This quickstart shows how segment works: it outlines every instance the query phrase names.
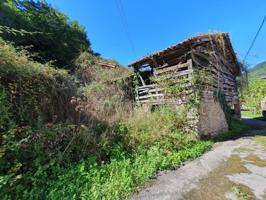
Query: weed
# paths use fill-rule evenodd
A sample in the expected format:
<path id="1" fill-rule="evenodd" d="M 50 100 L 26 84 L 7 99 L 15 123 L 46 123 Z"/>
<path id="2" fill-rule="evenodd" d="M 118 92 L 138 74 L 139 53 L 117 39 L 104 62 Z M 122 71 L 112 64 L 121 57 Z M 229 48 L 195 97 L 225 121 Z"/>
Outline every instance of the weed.
<path id="1" fill-rule="evenodd" d="M 241 200 L 246 200 L 250 199 L 250 198 L 249 194 L 245 193 L 242 189 L 241 191 L 241 188 L 237 186 L 233 186 L 231 189 L 232 192 Z"/>

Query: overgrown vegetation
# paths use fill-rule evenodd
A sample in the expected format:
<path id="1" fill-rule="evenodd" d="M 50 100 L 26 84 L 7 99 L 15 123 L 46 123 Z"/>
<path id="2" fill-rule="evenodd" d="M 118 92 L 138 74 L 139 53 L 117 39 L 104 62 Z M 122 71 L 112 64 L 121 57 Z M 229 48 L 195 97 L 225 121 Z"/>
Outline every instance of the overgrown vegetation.
<path id="1" fill-rule="evenodd" d="M 88 56 L 83 60 L 77 60 L 75 77 L 76 82 L 64 71 L 55 69 L 48 65 L 42 65 L 31 60 L 27 51 L 18 51 L 9 44 L 1 40 L 1 61 L 0 66 L 1 88 L 0 103 L 2 114 L 0 119 L 2 136 L 1 141 L 1 162 L 0 190 L 1 196 L 6 199 L 37 199 L 41 198 L 56 199 L 66 198 L 71 199 L 80 198 L 103 199 L 120 199 L 126 197 L 154 175 L 159 170 L 179 166 L 183 161 L 197 157 L 211 147 L 211 143 L 198 141 L 196 134 L 185 129 L 186 118 L 185 110 L 176 111 L 172 108 L 166 107 L 159 108 L 153 112 L 132 111 L 130 106 L 125 110 L 129 93 L 126 83 L 131 72 L 121 69 L 106 70 L 97 65 L 95 60 L 100 59 Z M 103 102 L 112 103 L 112 107 L 102 106 Z M 109 80 L 109 73 L 113 74 Z M 78 90 L 74 89 L 78 86 Z"/>
<path id="2" fill-rule="evenodd" d="M 59 164 L 57 160 L 53 159 L 51 161 L 40 166 L 41 160 L 39 158 L 33 163 L 38 166 L 37 170 L 32 173 L 23 174 L 22 179 L 28 178 L 32 184 L 31 187 L 23 186 L 23 190 L 19 190 L 16 185 L 13 196 L 9 191 L 8 196 L 13 198 L 16 197 L 28 199 L 28 198 L 39 199 L 44 193 L 47 199 L 73 199 L 77 198 L 94 199 L 122 199 L 126 197 L 134 191 L 146 181 L 154 176 L 156 171 L 178 166 L 183 162 L 189 159 L 192 159 L 200 155 L 211 147 L 211 142 L 200 142 L 196 140 L 194 136 L 190 137 L 179 131 L 178 127 L 174 127 L 171 122 L 165 122 L 167 126 L 173 126 L 167 130 L 162 127 L 157 132 L 165 131 L 165 134 L 172 129 L 172 131 L 166 135 L 153 136 L 153 140 L 147 145 L 147 141 L 146 135 L 152 135 L 153 132 L 146 125 L 151 121 L 149 117 L 160 119 L 173 117 L 173 113 L 169 110 L 165 108 L 151 113 L 147 113 L 141 118 L 147 122 L 132 125 L 130 121 L 135 119 L 131 119 L 127 122 L 117 124 L 112 128 L 116 135 L 116 141 L 113 146 L 108 148 L 109 160 L 102 160 L 99 164 L 97 157 L 93 156 L 83 160 L 66 168 Z M 137 140 L 140 145 L 136 142 L 129 145 L 127 141 L 134 141 L 136 132 L 143 133 Z"/>
<path id="3" fill-rule="evenodd" d="M 110 61 L 95 56 L 91 49 L 90 45 L 83 28 L 75 22 L 69 20 L 65 15 L 53 8 L 44 1 L 19 1 L 3 0 L 0 5 L 0 15 L 1 35 L 4 39 L 0 38 L 0 130 L 1 134 L 0 143 L 0 196 L 4 199 L 125 199 L 145 183 L 148 179 L 153 178 L 158 170 L 173 168 L 180 166 L 184 161 L 198 157 L 212 147 L 212 142 L 200 141 L 196 133 L 186 126 L 189 120 L 187 113 L 190 108 L 198 105 L 197 98 L 192 98 L 182 107 L 178 109 L 168 106 L 162 106 L 152 110 L 132 109 L 131 72 L 123 67 L 107 68 L 98 63 Z M 173 84 L 168 87 L 170 93 L 180 94 L 184 91 Z M 201 79 L 195 79 L 195 86 L 201 87 Z M 56 67 L 65 67 L 71 70 L 71 75 L 65 70 Z M 5 40 L 13 41 L 16 48 Z M 55 65 L 51 64 L 50 60 L 56 60 Z M 27 45 L 33 45 L 30 49 Z M 38 53 L 37 57 L 32 54 Z"/>
<path id="4" fill-rule="evenodd" d="M 122 67 L 105 69 L 97 63 L 101 60 L 106 61 L 87 53 L 82 53 L 76 61 L 75 69 L 76 69 L 75 73 L 79 86 L 78 92 L 80 96 L 84 97 L 81 101 L 77 102 L 87 116 L 89 115 L 94 117 L 109 124 L 113 124 L 117 120 L 120 118 L 122 113 L 129 113 L 132 109 L 132 100 L 131 81 L 130 77 L 132 73 L 128 70 Z"/>
<path id="5" fill-rule="evenodd" d="M 249 83 L 242 92 L 241 95 L 241 100 L 243 105 L 254 108 L 254 113 L 260 113 L 261 111 L 261 102 L 266 95 L 266 82 L 265 80 L 261 80 L 257 79 L 259 80 L 254 80 Z"/>
<path id="6" fill-rule="evenodd" d="M 24 50 L 18 51 L 12 46 L 5 42 L 0 37 L 0 79 L 1 85 L 7 94 L 13 108 L 10 109 L 17 124 L 26 124 L 30 125 L 37 124 L 40 116 L 44 121 L 63 120 L 71 111 L 68 106 L 70 98 L 75 94 L 75 86 L 64 70 L 56 70 L 48 64 L 44 65 L 35 62 L 30 59 L 30 54 Z M 64 109 L 59 110 L 64 107 Z M 58 119 L 53 119 L 55 117 Z"/>
<path id="7" fill-rule="evenodd" d="M 175 77 L 168 74 L 159 76 L 160 77 L 154 77 L 153 76 L 152 81 L 159 85 L 160 88 L 164 88 L 164 93 L 165 91 L 166 98 L 170 98 L 179 99 L 183 102 L 184 102 L 188 110 L 189 109 L 198 108 L 200 104 L 200 99 L 201 99 L 204 92 L 208 90 L 208 89 L 212 84 L 212 78 L 209 74 L 208 70 L 203 68 L 199 68 L 199 69 L 194 71 L 192 75 L 183 76 Z"/>

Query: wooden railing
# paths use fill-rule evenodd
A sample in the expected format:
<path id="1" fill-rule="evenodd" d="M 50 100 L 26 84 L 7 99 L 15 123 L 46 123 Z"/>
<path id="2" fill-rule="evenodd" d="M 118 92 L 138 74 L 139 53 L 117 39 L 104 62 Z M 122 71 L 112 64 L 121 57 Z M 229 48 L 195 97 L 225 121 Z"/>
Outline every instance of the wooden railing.
<path id="1" fill-rule="evenodd" d="M 136 102 L 140 104 L 145 104 L 149 103 L 153 105 L 160 104 L 181 104 L 183 100 L 179 99 L 176 99 L 172 98 L 165 94 L 165 90 L 164 88 L 160 88 L 159 85 L 155 84 L 150 84 L 152 85 L 143 85 L 136 88 Z M 188 91 L 191 84 L 192 74 L 193 72 L 191 60 L 187 61 L 189 62 L 179 65 L 177 65 L 165 68 L 158 70 L 155 74 L 159 80 L 163 81 L 166 79 L 176 79 L 176 84 L 179 84 L 178 81 L 181 77 L 185 79 L 186 79 L 186 83 L 181 86 L 188 89 Z M 176 71 L 181 68 L 184 68 L 187 67 L 187 69 L 179 71 Z M 157 76 L 160 74 L 165 74 L 162 76 Z"/>
<path id="2" fill-rule="evenodd" d="M 150 101 L 152 102 L 157 101 L 163 100 L 165 96 L 164 92 L 163 94 L 163 89 L 159 88 L 158 85 L 155 84 L 149 85 L 139 87 L 137 93 L 138 91 L 137 102 L 141 103 L 146 103 Z"/>

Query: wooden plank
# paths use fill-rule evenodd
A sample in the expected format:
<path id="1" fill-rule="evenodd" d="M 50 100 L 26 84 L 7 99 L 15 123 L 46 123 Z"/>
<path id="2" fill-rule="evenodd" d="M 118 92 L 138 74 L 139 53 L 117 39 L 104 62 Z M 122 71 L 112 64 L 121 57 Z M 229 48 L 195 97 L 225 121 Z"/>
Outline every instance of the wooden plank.
<path id="1" fill-rule="evenodd" d="M 159 82 L 161 80 L 165 80 L 171 78 L 180 77 L 181 76 L 185 76 L 193 73 L 193 69 L 188 69 L 190 70 L 185 70 L 170 74 L 167 75 L 161 78 L 158 78 Z"/>
<path id="2" fill-rule="evenodd" d="M 139 96 L 140 101 L 142 99 L 149 99 L 150 98 L 151 99 L 155 97 L 164 97 L 165 95 L 161 93 L 162 94 L 155 94 L 147 95 Z"/>
<path id="3" fill-rule="evenodd" d="M 230 71 L 223 67 L 223 65 L 219 66 L 214 65 L 213 64 L 212 69 L 218 70 L 217 71 L 226 75 L 232 78 L 234 78 L 234 76 L 231 72 L 230 74 Z"/>
<path id="4" fill-rule="evenodd" d="M 160 88 L 159 88 L 156 88 L 152 89 L 148 89 L 143 91 L 139 91 L 139 94 L 149 93 L 160 92 L 165 90 Z"/>
<path id="5" fill-rule="evenodd" d="M 157 75 L 167 72 L 168 72 L 180 69 L 180 68 L 184 68 L 189 66 L 189 63 L 182 63 L 184 64 L 179 64 L 171 66 L 166 67 L 162 69 L 154 69 L 154 74 Z"/>
<path id="6" fill-rule="evenodd" d="M 149 103 L 153 105 L 157 105 L 168 104 L 175 104 L 182 105 L 180 104 L 185 103 L 181 100 L 167 99 L 157 99 L 153 100 L 141 100 L 140 103 L 145 104 Z"/>
<path id="7" fill-rule="evenodd" d="M 151 85 L 140 86 L 139 89 L 153 88 L 154 88 L 158 85 L 156 84 L 149 84 Z"/>

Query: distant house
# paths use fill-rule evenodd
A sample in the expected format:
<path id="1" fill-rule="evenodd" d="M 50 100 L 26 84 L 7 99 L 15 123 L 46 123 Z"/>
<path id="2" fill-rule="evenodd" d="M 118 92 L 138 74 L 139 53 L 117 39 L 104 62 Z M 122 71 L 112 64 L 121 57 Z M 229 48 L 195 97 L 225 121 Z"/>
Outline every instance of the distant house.
<path id="1" fill-rule="evenodd" d="M 182 81 L 183 87 L 187 89 L 187 96 L 190 95 L 193 84 L 192 80 L 196 71 L 199 72 L 204 70 L 209 72 L 207 76 L 211 77 L 212 81 L 210 86 L 204 89 L 200 104 L 198 111 L 196 127 L 197 131 L 203 136 L 213 136 L 228 130 L 228 120 L 225 107 L 230 108 L 232 113 L 236 116 L 240 117 L 240 103 L 238 94 L 236 78 L 240 73 L 240 67 L 230 41 L 228 33 L 212 33 L 208 34 L 203 34 L 192 37 L 176 45 L 167 48 L 144 57 L 130 64 L 129 67 L 133 68 L 138 81 L 135 85 L 135 100 L 137 105 L 150 105 L 155 106 L 165 104 L 170 104 L 179 105 L 185 103 L 188 98 L 184 97 L 177 98 L 166 94 L 166 89 L 159 86 L 158 82 L 154 82 L 154 78 L 158 80 L 171 79 L 177 79 L 176 84 L 181 84 L 178 81 L 181 77 L 187 81 Z M 225 106 L 216 98 L 220 95 L 223 96 Z"/>

